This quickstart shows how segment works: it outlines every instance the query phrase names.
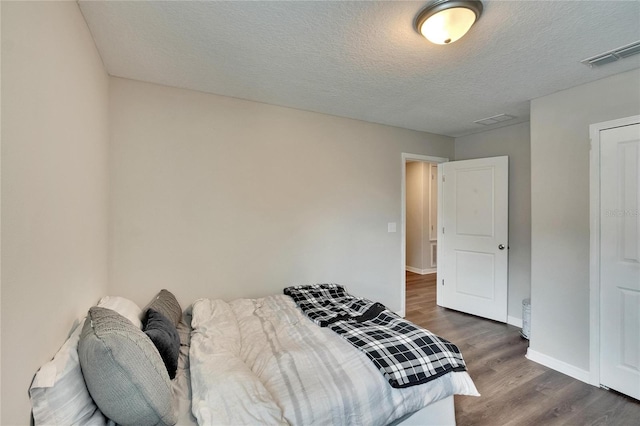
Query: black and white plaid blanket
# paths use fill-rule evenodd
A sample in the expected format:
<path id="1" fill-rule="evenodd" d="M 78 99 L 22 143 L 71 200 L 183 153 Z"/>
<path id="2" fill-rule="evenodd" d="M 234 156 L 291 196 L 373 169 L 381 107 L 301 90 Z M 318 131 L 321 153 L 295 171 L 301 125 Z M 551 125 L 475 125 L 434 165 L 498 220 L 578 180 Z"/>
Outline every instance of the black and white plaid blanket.
<path id="1" fill-rule="evenodd" d="M 465 371 L 466 367 L 460 351 L 455 345 L 416 325 L 399 317 L 379 304 L 363 298 L 358 298 L 347 293 L 344 287 L 336 284 L 319 284 L 306 286 L 294 286 L 285 288 L 284 293 L 292 298 L 300 309 L 313 321 L 321 327 L 328 327 L 367 355 L 394 388 L 402 388 L 425 383 L 452 371 Z"/>

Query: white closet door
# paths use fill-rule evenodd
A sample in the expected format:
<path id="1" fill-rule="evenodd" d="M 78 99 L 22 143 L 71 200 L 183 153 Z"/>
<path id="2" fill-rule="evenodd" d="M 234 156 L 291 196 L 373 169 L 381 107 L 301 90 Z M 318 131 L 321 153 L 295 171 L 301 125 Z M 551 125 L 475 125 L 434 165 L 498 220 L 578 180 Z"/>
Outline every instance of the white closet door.
<path id="1" fill-rule="evenodd" d="M 601 384 L 640 400 L 640 188 L 640 124 L 637 124 L 600 131 L 600 289 L 601 293 L 600 376 Z"/>

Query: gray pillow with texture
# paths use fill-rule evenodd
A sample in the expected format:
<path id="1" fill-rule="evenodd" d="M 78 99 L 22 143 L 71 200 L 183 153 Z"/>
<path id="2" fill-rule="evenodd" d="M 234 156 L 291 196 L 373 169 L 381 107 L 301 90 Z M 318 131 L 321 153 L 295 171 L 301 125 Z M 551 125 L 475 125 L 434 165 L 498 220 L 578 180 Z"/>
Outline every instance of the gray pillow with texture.
<path id="1" fill-rule="evenodd" d="M 180 350 L 180 339 L 175 325 L 164 315 L 152 309 L 148 309 L 145 317 L 143 321 L 143 331 L 152 341 L 156 347 L 167 369 L 170 379 L 174 379 L 176 375 Z"/>
<path id="2" fill-rule="evenodd" d="M 176 328 L 182 318 L 182 309 L 174 295 L 166 289 L 162 289 L 156 297 L 149 304 L 144 311 L 146 313 L 146 309 L 152 309 L 162 314 L 166 317 L 171 320 Z"/>
<path id="3" fill-rule="evenodd" d="M 125 318 L 116 312 L 106 308 L 92 307 L 89 312 L 80 336 L 78 347 L 78 353 L 83 375 L 91 396 L 104 415 L 121 425 L 174 425 L 177 419 L 173 406 L 171 384 L 167 371 L 158 351 L 149 337 Z"/>

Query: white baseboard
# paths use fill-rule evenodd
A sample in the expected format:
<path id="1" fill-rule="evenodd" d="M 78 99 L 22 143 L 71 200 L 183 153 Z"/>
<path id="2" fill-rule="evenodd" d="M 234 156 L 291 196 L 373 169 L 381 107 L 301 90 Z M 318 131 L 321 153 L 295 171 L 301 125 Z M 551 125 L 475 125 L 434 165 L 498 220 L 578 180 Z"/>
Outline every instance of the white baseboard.
<path id="1" fill-rule="evenodd" d="M 508 316 L 507 319 L 507 324 L 520 328 L 524 327 L 523 326 L 523 321 L 522 319 L 510 316 Z"/>
<path id="2" fill-rule="evenodd" d="M 576 379 L 591 385 L 591 380 L 590 373 L 587 371 L 551 357 L 535 351 L 528 347 L 526 358 Z"/>
<path id="3" fill-rule="evenodd" d="M 420 269 L 409 266 L 406 266 L 406 271 L 419 274 L 421 275 L 432 274 L 437 272 L 437 268 Z"/>

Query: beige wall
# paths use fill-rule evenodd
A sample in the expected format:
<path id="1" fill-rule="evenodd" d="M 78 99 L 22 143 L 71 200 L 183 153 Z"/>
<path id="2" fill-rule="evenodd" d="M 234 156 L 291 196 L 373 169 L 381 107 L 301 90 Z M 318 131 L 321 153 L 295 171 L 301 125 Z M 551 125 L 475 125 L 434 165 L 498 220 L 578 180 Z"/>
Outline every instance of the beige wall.
<path id="1" fill-rule="evenodd" d="M 583 370 L 589 371 L 589 148 L 589 124 L 640 114 L 640 70 L 634 70 L 533 100 L 531 104 L 532 263 L 532 316 L 530 349 Z"/>
<path id="2" fill-rule="evenodd" d="M 39 366 L 51 358 L 64 341 L 74 320 L 107 291 L 107 230 L 108 78 L 76 2 L 2 2 L 2 302 L 1 310 L 2 358 L 1 421 L 3 425 L 28 424 L 30 407 L 27 392 L 32 377 Z"/>
<path id="3" fill-rule="evenodd" d="M 509 159 L 509 229 L 508 316 L 518 320 L 522 320 L 522 300 L 530 296 L 531 250 L 531 187 L 530 172 L 531 168 L 530 145 L 530 128 L 529 123 L 522 123 L 455 139 L 455 160 L 461 160 L 508 155 Z"/>
<path id="4" fill-rule="evenodd" d="M 406 165 L 406 266 L 419 269 L 423 269 L 422 249 L 423 239 L 422 231 L 423 229 L 423 163 L 419 162 L 408 162 Z"/>
<path id="5" fill-rule="evenodd" d="M 431 249 L 430 230 L 432 225 L 431 208 L 431 164 L 418 161 L 413 161 L 406 163 L 406 266 L 423 271 L 436 269 L 431 264 Z M 437 203 L 432 209 L 437 209 Z"/>
<path id="6" fill-rule="evenodd" d="M 2 145 L 2 114 L 1 101 L 0 103 L 0 309 L 2 305 L 2 243 L 1 245 L 2 237 L 2 194 L 2 163 L 1 159 Z M 1 400 L 2 378 L 2 325 L 2 315 L 0 311 L 0 423 L 2 423 L 2 404 Z M 2 92 L 1 76 L 2 62 L 2 2 L 0 2 L 0 96 Z"/>
<path id="7" fill-rule="evenodd" d="M 453 155 L 453 142 L 450 138 L 326 115 L 115 78 L 111 79 L 111 139 L 110 290 L 144 304 L 162 286 L 174 291 L 184 305 L 200 297 L 232 298 L 261 296 L 281 292 L 286 285 L 334 281 L 346 285 L 353 293 L 379 300 L 395 310 L 400 309 L 401 233 L 387 233 L 387 222 L 396 222 L 401 229 L 401 152 L 447 157 Z"/>
<path id="8" fill-rule="evenodd" d="M 422 202 L 422 269 L 434 269 L 431 265 L 431 251 L 430 228 L 432 224 L 431 221 L 431 208 L 430 204 L 431 198 L 431 164 L 427 163 L 422 163 L 422 187 L 423 185 Z M 437 204 L 433 207 L 437 210 Z"/>

